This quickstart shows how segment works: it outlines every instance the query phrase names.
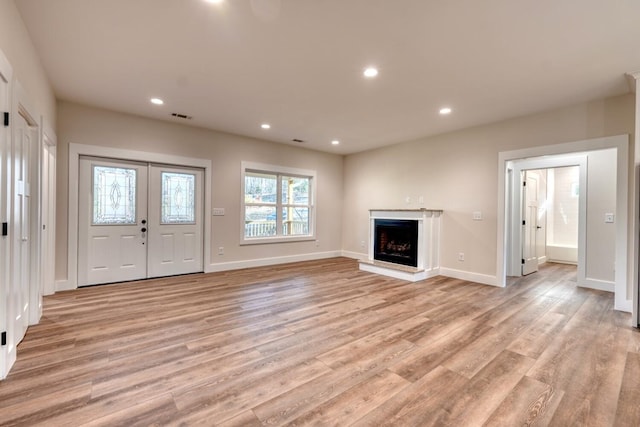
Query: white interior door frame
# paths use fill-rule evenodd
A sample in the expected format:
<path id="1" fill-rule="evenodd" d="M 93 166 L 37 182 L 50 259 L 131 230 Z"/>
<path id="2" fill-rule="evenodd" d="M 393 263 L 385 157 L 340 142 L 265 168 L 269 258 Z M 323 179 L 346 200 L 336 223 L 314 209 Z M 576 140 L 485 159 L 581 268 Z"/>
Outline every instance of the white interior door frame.
<path id="1" fill-rule="evenodd" d="M 512 242 L 507 246 L 511 249 L 508 253 L 509 262 L 506 274 L 510 276 L 521 276 L 521 268 L 523 233 L 521 222 L 523 215 L 523 187 L 521 181 L 522 173 L 527 170 L 544 169 L 569 166 L 578 166 L 580 171 L 579 178 L 579 203 L 578 256 L 578 285 L 584 285 L 586 281 L 586 254 L 585 245 L 586 239 L 587 175 L 588 167 L 586 154 L 579 155 L 564 155 L 548 156 L 510 161 L 509 165 L 513 171 L 512 176 L 519 182 L 512 182 L 510 195 L 509 199 L 511 203 L 510 211 L 512 216 L 510 220 L 511 228 L 507 234 L 507 242 Z"/>
<path id="2" fill-rule="evenodd" d="M 42 200 L 41 205 L 41 214 L 39 217 L 38 229 L 42 235 L 41 258 L 41 286 L 44 295 L 49 295 L 55 293 L 55 253 L 56 209 L 56 174 L 57 152 L 57 140 L 56 135 L 52 127 L 47 124 L 43 119 L 41 125 L 41 172 L 42 179 L 40 180 Z"/>
<path id="3" fill-rule="evenodd" d="M 67 281 L 56 281 L 56 290 L 63 290 L 76 289 L 78 282 L 78 223 L 79 189 L 78 185 L 80 156 L 87 156 L 134 161 L 200 168 L 204 170 L 204 266 L 206 270 L 211 258 L 211 188 L 212 162 L 208 159 L 184 157 L 160 153 L 148 152 L 100 146 L 69 143 L 69 163 L 68 226 L 68 242 Z"/>
<path id="4" fill-rule="evenodd" d="M 636 255 L 634 245 L 627 230 L 634 230 L 634 223 L 629 223 L 629 191 L 630 180 L 629 171 L 629 135 L 619 135 L 559 144 L 549 145 L 511 151 L 500 152 L 498 164 L 498 185 L 497 264 L 496 269 L 498 286 L 506 286 L 507 265 L 509 246 L 507 240 L 509 234 L 508 207 L 509 188 L 507 179 L 510 162 L 520 159 L 552 155 L 569 154 L 612 148 L 617 149 L 616 233 L 615 256 L 615 291 L 614 308 L 621 311 L 632 312 L 632 301 L 633 283 L 628 281 L 629 276 L 628 268 Z"/>
<path id="5" fill-rule="evenodd" d="M 40 190 L 41 170 L 41 126 L 42 117 L 38 112 L 20 82 L 16 79 L 14 87 L 14 101 L 13 112 L 25 118 L 31 130 L 34 142 L 31 148 L 30 168 L 32 185 L 30 197 L 31 201 L 29 230 L 32 237 L 30 247 L 30 263 L 29 267 L 30 275 L 29 291 L 30 315 L 29 325 L 38 324 L 41 314 L 40 309 L 42 305 L 42 290 L 40 286 L 40 249 L 41 245 L 39 229 L 39 214 L 41 210 L 41 194 Z"/>

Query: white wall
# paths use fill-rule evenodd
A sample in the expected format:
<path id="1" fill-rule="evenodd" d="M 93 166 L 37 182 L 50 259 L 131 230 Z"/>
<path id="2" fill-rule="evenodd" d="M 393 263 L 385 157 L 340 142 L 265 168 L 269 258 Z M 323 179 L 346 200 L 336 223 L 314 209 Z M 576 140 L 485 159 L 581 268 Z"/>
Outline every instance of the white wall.
<path id="1" fill-rule="evenodd" d="M 547 232 L 548 240 L 548 244 L 554 246 L 578 247 L 578 227 L 579 199 L 578 195 L 573 193 L 574 187 L 579 185 L 579 169 L 576 165 L 570 167 L 555 168 L 549 170 L 549 182 L 553 189 L 550 193 L 549 213 L 550 212 Z"/>
<path id="2" fill-rule="evenodd" d="M 578 260 L 579 197 L 573 193 L 574 187 L 579 185 L 580 172 L 577 166 L 564 167 L 548 169 L 548 197 L 547 246 L 548 261 L 577 264 Z"/>
<path id="3" fill-rule="evenodd" d="M 211 259 L 204 262 L 212 269 L 226 269 L 254 265 L 256 260 L 287 261 L 306 255 L 311 258 L 339 254 L 341 249 L 341 232 L 343 156 L 325 153 L 167 122 L 148 119 L 61 101 L 58 106 L 58 156 L 56 249 L 58 256 L 56 260 L 56 278 L 61 281 L 67 278 L 67 255 L 68 153 L 69 143 L 74 143 L 160 153 L 187 157 L 208 159 L 212 160 L 212 206 L 225 208 L 225 216 L 212 217 Z M 241 224 L 240 208 L 241 204 L 241 161 L 259 162 L 281 166 L 317 170 L 316 191 L 317 221 L 316 232 L 318 241 L 294 242 L 240 246 Z M 218 255 L 217 249 L 220 245 L 225 248 L 224 255 Z"/>
<path id="4" fill-rule="evenodd" d="M 547 242 L 547 232 L 546 234 L 548 218 L 547 208 L 548 204 L 548 188 L 547 181 L 548 169 L 538 169 L 536 170 L 529 170 L 525 173 L 534 173 L 537 177 L 539 185 L 538 186 L 538 212 L 537 223 L 540 228 L 537 236 L 536 247 L 536 255 L 540 264 L 547 260 L 547 254 L 546 250 Z"/>
<path id="5" fill-rule="evenodd" d="M 36 110 L 43 116 L 45 124 L 51 127 L 55 126 L 56 114 L 56 100 L 52 89 L 34 46 L 13 0 L 0 0 L 0 48 L 3 52 L 13 67 L 14 79 L 18 80 L 27 93 Z"/>
<path id="6" fill-rule="evenodd" d="M 343 248 L 347 254 L 365 253 L 359 242 L 368 240 L 367 217 L 369 209 L 406 208 L 424 207 L 415 202 L 418 195 L 425 198 L 424 208 L 444 209 L 442 232 L 441 265 L 446 268 L 482 275 L 496 276 L 497 199 L 498 152 L 590 139 L 598 137 L 634 133 L 634 96 L 623 95 L 464 130 L 347 156 L 345 162 L 343 230 Z M 484 221 L 472 221 L 472 211 L 483 211 Z M 465 252 L 465 262 L 458 261 L 458 252 Z M 411 197 L 411 203 L 404 203 L 407 196 Z"/>
<path id="7" fill-rule="evenodd" d="M 608 282 L 614 282 L 615 276 L 615 223 L 605 223 L 605 213 L 611 213 L 616 214 L 616 150 L 601 150 L 588 153 L 587 202 L 587 236 L 586 259 L 586 279 Z"/>

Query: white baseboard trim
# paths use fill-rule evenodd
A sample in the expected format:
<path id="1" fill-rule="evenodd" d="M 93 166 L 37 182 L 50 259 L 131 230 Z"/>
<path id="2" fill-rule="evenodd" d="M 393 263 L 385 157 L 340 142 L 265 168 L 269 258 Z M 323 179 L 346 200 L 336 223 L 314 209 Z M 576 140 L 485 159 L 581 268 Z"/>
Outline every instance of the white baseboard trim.
<path id="1" fill-rule="evenodd" d="M 614 304 L 614 310 L 616 310 L 631 313 L 633 312 L 633 307 L 632 300 L 624 300 L 622 301 L 615 301 Z"/>
<path id="2" fill-rule="evenodd" d="M 72 286 L 69 281 L 70 280 L 64 279 L 62 280 L 56 280 L 55 283 L 55 292 L 65 291 L 69 290 L 73 290 L 77 288 L 73 286 Z"/>
<path id="3" fill-rule="evenodd" d="M 541 265 L 547 262 L 548 260 L 547 261 L 547 256 L 543 256 L 538 258 L 538 265 Z"/>
<path id="4" fill-rule="evenodd" d="M 615 292 L 615 283 L 610 281 L 606 281 L 602 280 L 589 278 L 588 277 L 582 282 L 578 283 L 578 286 L 591 289 L 604 291 L 611 292 Z"/>
<path id="5" fill-rule="evenodd" d="M 440 275 L 453 278 L 484 284 L 494 286 L 499 286 L 496 276 L 489 275 L 454 269 L 442 267 L 440 267 Z"/>
<path id="6" fill-rule="evenodd" d="M 355 259 L 360 261 L 364 261 L 368 259 L 368 254 L 349 251 L 343 251 L 345 250 L 341 251 L 341 256 L 350 258 Z"/>
<path id="7" fill-rule="evenodd" d="M 217 272 L 248 268 L 275 265 L 296 262 L 324 259 L 342 256 L 342 251 L 337 250 L 335 251 L 330 251 L 286 256 L 266 258 L 239 261 L 235 261 L 220 263 L 213 263 L 206 266 L 205 273 Z"/>

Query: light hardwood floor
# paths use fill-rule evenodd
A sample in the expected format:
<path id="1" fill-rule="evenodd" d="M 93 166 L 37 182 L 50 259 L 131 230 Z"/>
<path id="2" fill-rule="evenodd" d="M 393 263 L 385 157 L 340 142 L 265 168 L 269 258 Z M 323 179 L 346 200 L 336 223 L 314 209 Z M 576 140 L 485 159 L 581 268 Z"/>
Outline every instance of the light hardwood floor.
<path id="1" fill-rule="evenodd" d="M 575 268 L 548 263 L 540 272 L 520 279 L 503 289 L 440 277 L 413 284 L 359 271 L 354 260 L 340 258 L 213 274 L 202 274 L 81 289 L 46 297 L 42 323 L 30 328 L 18 351 L 18 360 L 8 378 L 0 383 L 0 425 L 127 425 L 211 425 L 234 426 L 287 425 L 428 426 L 499 426 L 545 425 L 640 426 L 640 332 L 630 327 L 630 315 L 614 311 L 612 294 L 575 287 Z"/>

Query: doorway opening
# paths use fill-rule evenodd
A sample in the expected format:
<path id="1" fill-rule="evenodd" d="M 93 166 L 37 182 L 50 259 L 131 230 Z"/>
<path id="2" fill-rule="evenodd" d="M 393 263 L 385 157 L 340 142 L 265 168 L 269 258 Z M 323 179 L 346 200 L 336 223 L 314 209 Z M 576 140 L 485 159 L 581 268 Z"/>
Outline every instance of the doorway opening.
<path id="1" fill-rule="evenodd" d="M 573 166 L 580 166 L 580 180 L 574 190 L 578 195 L 579 210 L 578 259 L 578 286 L 615 292 L 615 310 L 632 312 L 631 300 L 632 288 L 627 279 L 629 238 L 628 233 L 628 157 L 629 135 L 621 135 L 499 153 L 499 188 L 497 281 L 499 286 L 505 286 L 507 276 L 522 276 L 523 206 L 521 175 L 523 171 Z"/>
<path id="2" fill-rule="evenodd" d="M 538 271 L 538 266 L 548 262 L 565 264 L 578 265 L 579 232 L 580 218 L 580 167 L 576 165 L 552 168 L 524 170 L 521 174 L 521 180 L 523 184 L 522 253 L 522 275 L 527 275 Z"/>
<path id="3" fill-rule="evenodd" d="M 574 263 L 578 266 L 578 283 L 584 285 L 585 279 L 585 257 L 587 190 L 587 155 L 581 154 L 534 158 L 510 161 L 507 166 L 511 174 L 507 190 L 510 196 L 509 210 L 510 214 L 508 219 L 510 224 L 507 236 L 508 257 L 509 261 L 507 276 L 520 276 L 536 272 L 539 265 L 547 261 L 547 244 L 549 240 L 555 240 L 555 214 L 558 213 L 561 222 L 565 224 L 569 234 L 573 231 L 573 251 L 568 251 L 575 253 Z M 562 186 L 567 186 L 574 191 L 575 198 L 565 198 L 563 190 L 556 195 L 555 186 L 556 167 L 560 171 L 570 170 L 574 172 L 569 183 L 562 182 Z"/>

